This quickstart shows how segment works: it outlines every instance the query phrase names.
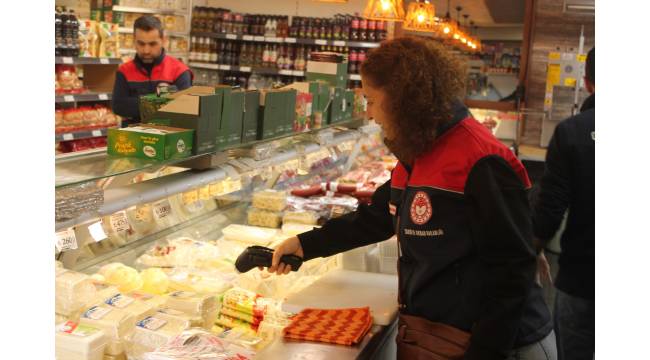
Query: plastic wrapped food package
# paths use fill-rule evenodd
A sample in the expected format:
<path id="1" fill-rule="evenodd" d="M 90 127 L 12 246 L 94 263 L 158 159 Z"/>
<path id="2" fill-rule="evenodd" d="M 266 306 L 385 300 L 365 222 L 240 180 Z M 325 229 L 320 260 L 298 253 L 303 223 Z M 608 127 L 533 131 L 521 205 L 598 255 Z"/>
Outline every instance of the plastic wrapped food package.
<path id="1" fill-rule="evenodd" d="M 142 284 L 142 278 L 137 270 L 119 263 L 112 263 L 104 266 L 99 270 L 99 274 L 103 276 L 108 284 L 117 286 L 120 292 L 126 293 L 141 288 Z"/>
<path id="2" fill-rule="evenodd" d="M 76 360 L 102 360 L 107 340 L 103 331 L 95 327 L 80 325 L 72 321 L 68 321 L 57 326 L 55 338 L 55 355 L 57 359 Z"/>
<path id="3" fill-rule="evenodd" d="M 169 286 L 169 280 L 167 275 L 162 269 L 156 268 L 149 268 L 141 271 L 141 275 L 143 283 L 141 289 L 142 291 L 150 294 L 161 295 L 166 293 Z"/>
<path id="4" fill-rule="evenodd" d="M 130 236 L 133 232 L 125 211 L 119 211 L 113 214 L 102 218 L 102 228 L 112 244 L 118 247 L 127 244 Z"/>
<path id="5" fill-rule="evenodd" d="M 190 329 L 183 332 L 166 344 L 149 353 L 143 355 L 143 360 L 176 360 L 199 359 L 221 359 L 225 360 L 229 359 L 246 360 L 253 359 L 257 353 L 253 350 L 242 347 L 207 331 L 199 329 Z"/>
<path id="6" fill-rule="evenodd" d="M 254 193 L 252 197 L 252 204 L 255 208 L 264 210 L 277 211 L 281 211 L 285 209 L 287 196 L 286 192 L 282 191 L 272 190 L 265 190 Z"/>
<path id="7" fill-rule="evenodd" d="M 271 228 L 279 228 L 281 224 L 282 218 L 282 213 L 262 210 L 255 208 L 250 208 L 247 213 L 247 219 L 249 225 L 259 226 Z"/>
<path id="8" fill-rule="evenodd" d="M 204 324 L 204 319 L 200 316 L 194 315 L 190 315 L 178 310 L 163 306 L 157 310 L 157 316 L 163 319 L 170 318 L 177 321 L 183 321 L 188 324 L 187 328 L 194 327 L 205 327 L 210 324 Z"/>
<path id="9" fill-rule="evenodd" d="M 150 305 L 152 308 L 157 309 L 164 305 L 166 301 L 166 296 L 160 296 L 149 294 L 138 290 L 127 293 L 128 296 L 135 299 L 135 300 L 144 302 Z"/>
<path id="10" fill-rule="evenodd" d="M 189 324 L 185 321 L 168 317 L 163 317 L 158 314 L 138 320 L 136 324 L 133 334 L 130 339 L 127 351 L 129 358 L 140 358 L 144 353 L 152 351 L 159 347 L 164 345 L 187 329 Z"/>
<path id="11" fill-rule="evenodd" d="M 96 290 L 91 279 L 87 275 L 63 269 L 58 269 L 55 281 L 55 307 L 56 313 L 63 315 L 70 315 L 83 309 L 96 295 Z"/>
<path id="12" fill-rule="evenodd" d="M 189 315 L 196 316 L 202 316 L 205 326 L 211 326 L 215 319 L 219 310 L 219 305 L 216 296 L 209 294 L 202 294 L 184 291 L 176 291 L 178 292 L 170 293 L 165 306 L 175 310 L 181 311 Z"/>
<path id="13" fill-rule="evenodd" d="M 318 226 L 301 224 L 291 223 L 283 223 L 282 228 L 282 233 L 288 237 L 295 236 L 302 233 L 313 230 L 314 228 L 318 228 Z"/>
<path id="14" fill-rule="evenodd" d="M 272 229 L 254 226 L 250 226 L 235 224 L 231 224 L 224 228 L 222 232 L 226 240 L 242 242 L 252 244 L 265 246 L 269 244 L 273 238 L 279 232 L 275 229 Z"/>
<path id="15" fill-rule="evenodd" d="M 267 304 L 259 294 L 242 288 L 234 288 L 225 292 L 222 298 L 222 305 L 238 311 L 258 317 L 263 317 L 266 310 Z"/>
<path id="16" fill-rule="evenodd" d="M 296 211 L 286 211 L 283 216 L 282 223 L 294 223 L 310 225 L 314 225 L 318 223 L 319 216 L 316 212 L 308 210 L 298 210 Z"/>
<path id="17" fill-rule="evenodd" d="M 127 295 L 118 293 L 105 300 L 106 304 L 114 308 L 119 309 L 127 313 L 135 319 L 140 319 L 155 314 L 155 309 L 148 303 L 143 301 L 139 301 Z"/>
<path id="18" fill-rule="evenodd" d="M 131 226 L 136 233 L 140 235 L 146 235 L 150 233 L 155 229 L 156 225 L 154 221 L 153 214 L 153 210 L 151 204 L 145 204 L 141 205 L 138 205 L 127 210 L 126 213 L 128 221 Z"/>
<path id="19" fill-rule="evenodd" d="M 98 328 L 103 330 L 107 337 L 107 344 L 105 352 L 110 355 L 120 355 L 124 350 L 124 340 L 133 330 L 135 323 L 135 318 L 124 311 L 117 309 L 105 304 L 100 304 L 89 309 L 80 317 L 80 324 Z"/>
<path id="20" fill-rule="evenodd" d="M 231 287 L 230 280 L 225 276 L 219 276 L 214 273 L 206 274 L 200 274 L 182 269 L 176 269 L 169 274 L 170 285 L 169 288 L 172 291 L 181 291 L 213 294 L 217 295 L 223 293 Z"/>
<path id="21" fill-rule="evenodd" d="M 93 280 L 93 285 L 95 288 L 95 296 L 89 301 L 88 306 L 94 305 L 99 303 L 103 303 L 109 298 L 119 293 L 119 289 L 116 286 L 105 283 L 104 280 L 97 279 L 100 277 L 103 279 L 103 275 L 95 274 L 92 276 Z"/>
<path id="22" fill-rule="evenodd" d="M 100 22 L 97 26 L 98 32 L 101 39 L 99 50 L 99 57 L 104 57 L 115 58 L 119 57 L 118 50 L 119 52 L 119 25 L 105 22 Z"/>
<path id="23" fill-rule="evenodd" d="M 138 263 L 148 266 L 159 267 L 178 267 L 201 268 L 212 268 L 220 266 L 220 255 L 218 247 L 210 243 L 196 240 L 186 237 L 180 237 L 180 238 L 169 240 L 166 246 L 159 244 L 155 245 L 138 259 Z"/>
<path id="24" fill-rule="evenodd" d="M 256 332 L 258 328 L 258 325 L 253 324 L 243 320 L 229 316 L 223 313 L 219 313 L 215 321 L 216 324 L 225 328 L 232 329 L 234 328 L 247 330 L 252 332 Z"/>

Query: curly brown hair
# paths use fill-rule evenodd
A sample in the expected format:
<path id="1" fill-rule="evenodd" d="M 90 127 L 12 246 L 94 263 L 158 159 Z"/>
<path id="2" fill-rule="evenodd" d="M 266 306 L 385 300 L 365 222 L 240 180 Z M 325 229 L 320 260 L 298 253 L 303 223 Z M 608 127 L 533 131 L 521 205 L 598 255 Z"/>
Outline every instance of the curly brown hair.
<path id="1" fill-rule="evenodd" d="M 465 90 L 465 64 L 448 52 L 443 45 L 433 40 L 411 37 L 401 37 L 382 42 L 379 47 L 370 51 L 360 70 L 364 82 L 385 92 L 387 101 L 380 105 L 390 116 L 390 120 L 397 132 L 395 139 L 386 140 L 386 145 L 403 161 L 410 162 L 430 148 L 436 137 L 436 130 L 439 124 L 451 121 L 453 104 L 459 101 Z"/>

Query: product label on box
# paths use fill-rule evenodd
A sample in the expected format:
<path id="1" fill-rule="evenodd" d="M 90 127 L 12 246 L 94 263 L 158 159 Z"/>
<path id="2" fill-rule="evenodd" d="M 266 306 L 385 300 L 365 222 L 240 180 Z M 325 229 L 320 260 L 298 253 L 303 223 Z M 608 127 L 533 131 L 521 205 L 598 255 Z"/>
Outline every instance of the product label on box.
<path id="1" fill-rule="evenodd" d="M 185 299 L 193 297 L 196 295 L 194 292 L 180 291 L 178 291 L 171 294 L 169 295 L 171 296 L 180 299 Z"/>
<path id="2" fill-rule="evenodd" d="M 166 217 L 171 214 L 171 206 L 168 201 L 168 200 L 165 199 L 154 204 L 154 206 L 153 213 L 156 220 L 160 220 Z"/>
<path id="3" fill-rule="evenodd" d="M 76 336 L 81 337 L 86 337 L 94 334 L 100 331 L 99 329 L 92 327 L 84 325 L 79 325 L 72 321 L 68 321 L 59 325 L 56 330 L 58 332 L 65 333 Z"/>
<path id="4" fill-rule="evenodd" d="M 78 248 L 75 233 L 73 228 L 56 233 L 56 240 L 55 245 L 58 250 L 61 251 L 73 250 Z"/>
<path id="5" fill-rule="evenodd" d="M 117 294 L 112 297 L 106 300 L 105 303 L 109 305 L 113 306 L 117 308 L 124 308 L 134 302 L 134 299 L 128 296 L 125 296 L 121 294 Z"/>
<path id="6" fill-rule="evenodd" d="M 167 323 L 167 322 L 168 321 L 151 316 L 140 321 L 135 325 L 139 327 L 150 330 L 155 331 L 159 329 Z"/>
<path id="7" fill-rule="evenodd" d="M 141 301 L 147 301 L 154 298 L 152 297 L 154 296 L 144 293 L 137 292 L 133 292 L 128 295 L 134 299 Z"/>
<path id="8" fill-rule="evenodd" d="M 111 309 L 109 308 L 95 306 L 87 310 L 83 315 L 83 317 L 86 318 L 95 320 L 99 320 L 111 312 Z"/>
<path id="9" fill-rule="evenodd" d="M 121 232 L 129 230 L 130 226 L 127 219 L 125 211 L 120 211 L 110 216 L 110 222 L 111 226 L 115 232 Z"/>

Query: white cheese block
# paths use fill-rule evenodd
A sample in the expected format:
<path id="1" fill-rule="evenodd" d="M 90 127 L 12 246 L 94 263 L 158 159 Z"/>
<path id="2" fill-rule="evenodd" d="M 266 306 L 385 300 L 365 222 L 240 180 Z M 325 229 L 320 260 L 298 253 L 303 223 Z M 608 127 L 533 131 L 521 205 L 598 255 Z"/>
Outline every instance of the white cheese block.
<path id="1" fill-rule="evenodd" d="M 266 228 L 262 227 L 241 225 L 237 224 L 231 224 L 224 228 L 222 232 L 226 240 L 236 241 L 265 246 L 269 244 L 278 232 L 277 229 Z"/>
<path id="2" fill-rule="evenodd" d="M 163 317 L 158 314 L 147 317 L 137 322 L 135 329 L 127 350 L 128 358 L 139 358 L 143 353 L 152 351 L 165 344 L 185 330 L 189 327 L 189 323 L 185 321 L 168 317 Z"/>
<path id="3" fill-rule="evenodd" d="M 83 309 L 95 296 L 96 290 L 90 277 L 84 274 L 66 270 L 58 269 L 55 281 L 55 312 L 64 315 L 70 315 Z"/>
<path id="4" fill-rule="evenodd" d="M 105 304 L 102 304 L 89 308 L 81 317 L 80 324 L 98 328 L 104 331 L 108 340 L 105 352 L 111 355 L 120 355 L 124 350 L 124 339 L 134 330 L 135 318 L 127 312 L 110 306 Z"/>
<path id="5" fill-rule="evenodd" d="M 154 308 L 148 303 L 144 301 L 140 301 L 130 296 L 118 293 L 107 299 L 106 299 L 105 303 L 110 306 L 121 310 L 129 314 L 136 319 L 141 319 L 148 316 L 152 315 L 156 312 Z"/>
<path id="6" fill-rule="evenodd" d="M 102 360 L 107 340 L 104 332 L 100 329 L 68 321 L 57 326 L 55 338 L 55 355 L 58 360 Z"/>

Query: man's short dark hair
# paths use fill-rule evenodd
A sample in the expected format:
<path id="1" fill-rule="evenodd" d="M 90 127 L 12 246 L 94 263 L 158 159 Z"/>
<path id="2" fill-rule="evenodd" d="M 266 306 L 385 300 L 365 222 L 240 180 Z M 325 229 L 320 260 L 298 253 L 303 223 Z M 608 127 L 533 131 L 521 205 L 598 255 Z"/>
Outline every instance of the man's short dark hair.
<path id="1" fill-rule="evenodd" d="M 153 30 L 158 30 L 161 38 L 163 37 L 163 27 L 160 19 L 152 15 L 143 15 L 137 19 L 134 23 L 134 34 L 136 29 L 142 30 L 146 32 Z"/>
<path id="2" fill-rule="evenodd" d="M 595 85 L 595 47 L 593 47 L 588 53 L 586 58 L 585 71 L 585 76 L 589 82 L 590 82 Z"/>

